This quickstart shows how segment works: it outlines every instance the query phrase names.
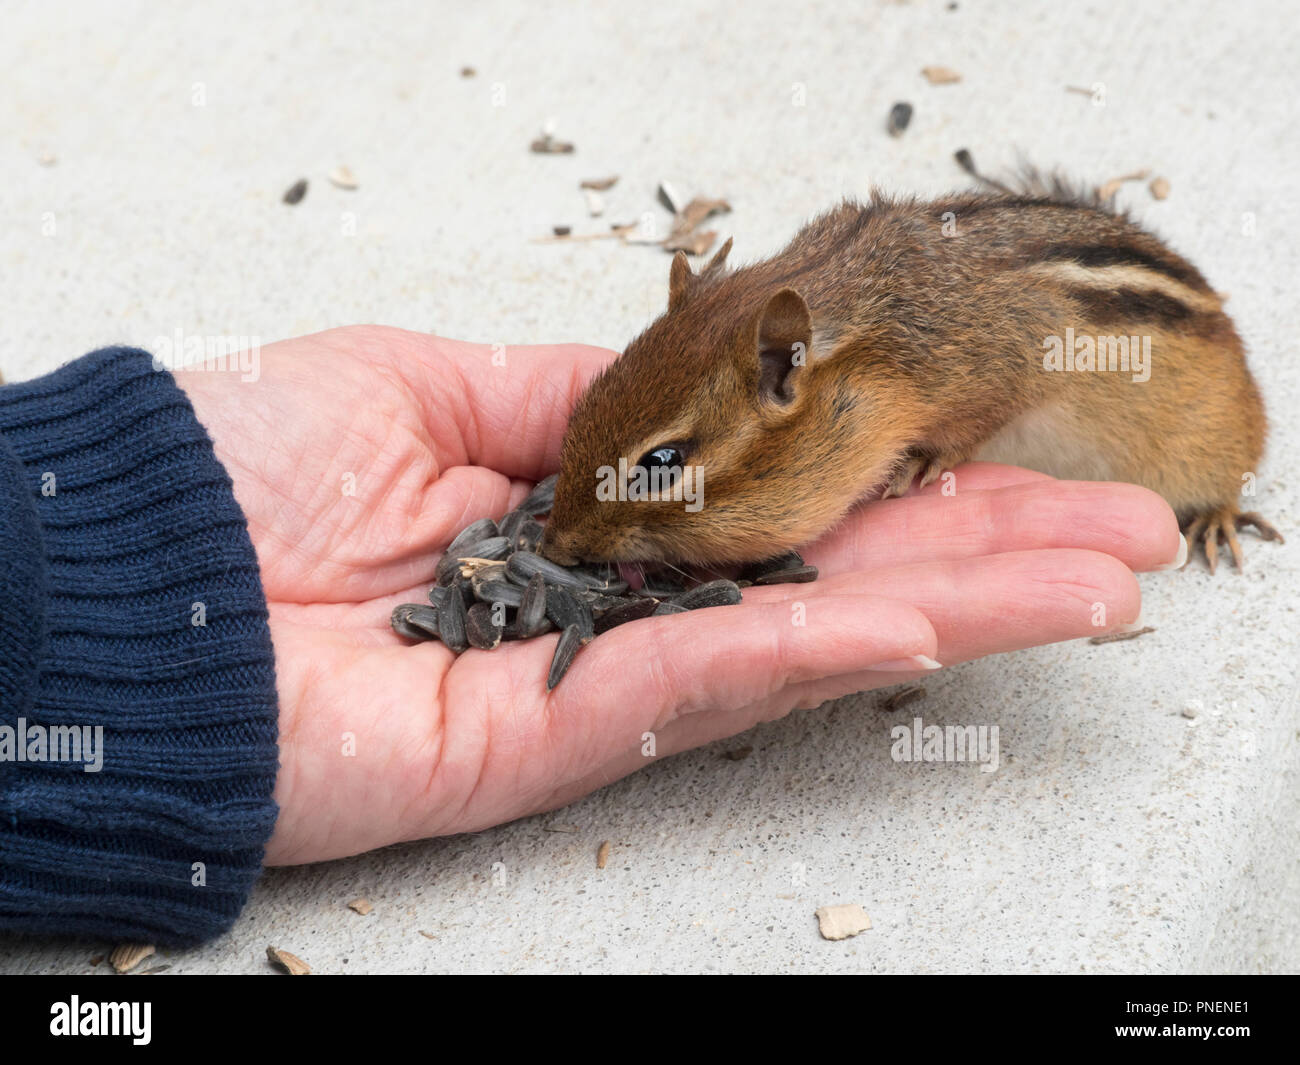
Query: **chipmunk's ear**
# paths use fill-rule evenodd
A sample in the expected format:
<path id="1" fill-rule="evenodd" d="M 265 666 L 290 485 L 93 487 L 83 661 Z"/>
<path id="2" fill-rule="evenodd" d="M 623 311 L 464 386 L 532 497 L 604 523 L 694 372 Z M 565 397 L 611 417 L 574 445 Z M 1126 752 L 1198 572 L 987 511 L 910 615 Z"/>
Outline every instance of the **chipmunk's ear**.
<path id="1" fill-rule="evenodd" d="M 725 261 L 732 247 L 733 240 L 729 237 L 701 272 L 701 276 L 708 276 L 721 272 L 724 268 Z"/>
<path id="2" fill-rule="evenodd" d="M 812 318 L 806 302 L 798 292 L 788 288 L 780 291 L 769 299 L 758 320 L 757 339 L 759 371 L 758 385 L 760 397 L 782 404 L 790 403 L 794 395 L 793 388 L 800 370 L 807 362 L 812 336 Z"/>
<path id="3" fill-rule="evenodd" d="M 685 252 L 679 249 L 675 254 L 670 269 L 668 311 L 673 311 L 678 309 L 683 305 L 696 278 L 691 268 Z"/>

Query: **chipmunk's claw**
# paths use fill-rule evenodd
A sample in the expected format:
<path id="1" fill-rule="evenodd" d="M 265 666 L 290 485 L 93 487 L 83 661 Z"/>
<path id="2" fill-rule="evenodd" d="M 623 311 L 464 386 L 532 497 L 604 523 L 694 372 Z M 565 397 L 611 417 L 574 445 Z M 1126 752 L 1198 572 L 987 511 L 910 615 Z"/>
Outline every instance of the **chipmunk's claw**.
<path id="1" fill-rule="evenodd" d="M 938 479 L 945 469 L 959 464 L 955 461 L 947 462 L 942 458 L 925 455 L 913 455 L 908 457 L 891 477 L 879 498 L 885 499 L 906 494 L 918 477 L 920 478 L 919 488 L 923 488 Z"/>
<path id="2" fill-rule="evenodd" d="M 1265 519 L 1253 512 L 1238 512 L 1235 506 L 1227 505 L 1193 519 L 1185 525 L 1183 531 L 1190 548 L 1194 549 L 1197 543 L 1201 543 L 1211 575 L 1216 573 L 1220 543 L 1226 543 L 1236 569 L 1240 572 L 1244 566 L 1244 556 L 1236 532 L 1249 525 L 1255 528 L 1262 540 L 1284 542 L 1282 535 Z M 1190 563 L 1192 551 L 1188 551 Z"/>

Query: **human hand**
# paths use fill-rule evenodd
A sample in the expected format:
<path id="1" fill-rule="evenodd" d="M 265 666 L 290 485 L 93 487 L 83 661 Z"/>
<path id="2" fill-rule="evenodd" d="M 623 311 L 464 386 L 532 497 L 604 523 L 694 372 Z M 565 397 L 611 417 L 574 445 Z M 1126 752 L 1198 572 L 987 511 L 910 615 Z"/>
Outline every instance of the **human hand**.
<path id="1" fill-rule="evenodd" d="M 944 495 L 940 483 L 906 497 L 860 506 L 845 524 L 803 553 L 823 573 L 817 583 L 746 589 L 744 604 L 634 622 L 610 631 L 582 650 L 562 684 L 548 694 L 544 685 L 556 635 L 455 655 L 436 641 L 412 645 L 391 632 L 388 615 L 396 603 L 424 600 L 442 547 L 471 519 L 504 514 L 558 464 L 560 441 L 573 403 L 586 383 L 615 353 L 577 345 L 491 348 L 381 327 L 353 327 L 267 345 L 255 383 L 224 373 L 177 373 L 233 482 L 259 559 L 276 657 L 280 737 L 279 818 L 265 858 L 272 865 L 342 857 L 398 841 L 476 830 L 562 805 L 646 765 L 642 735 L 653 732 L 659 758 L 850 693 L 898 683 L 922 673 L 932 659 L 948 665 L 989 654 L 1118 629 L 1138 617 L 1139 595 L 1133 573 L 1172 563 L 1181 545 L 1174 514 L 1159 496 L 1135 486 L 1057 481 L 1025 470 L 976 464 L 955 471 L 956 495 Z M 1105 625 L 1094 625 L 1097 603 L 1105 607 Z"/>

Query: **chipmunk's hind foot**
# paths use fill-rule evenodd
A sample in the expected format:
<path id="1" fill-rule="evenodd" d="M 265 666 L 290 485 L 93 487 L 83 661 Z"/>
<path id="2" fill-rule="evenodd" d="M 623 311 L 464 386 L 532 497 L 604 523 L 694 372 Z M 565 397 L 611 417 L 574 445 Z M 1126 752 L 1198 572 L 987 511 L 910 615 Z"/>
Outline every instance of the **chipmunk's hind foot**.
<path id="1" fill-rule="evenodd" d="M 1244 558 L 1236 531 L 1250 525 L 1254 527 L 1262 540 L 1284 542 L 1284 538 L 1273 525 L 1257 513 L 1239 511 L 1235 505 L 1229 504 L 1207 513 L 1196 516 L 1184 524 L 1183 532 L 1189 546 L 1189 563 L 1199 541 L 1202 546 L 1211 573 L 1216 573 L 1220 543 L 1226 543 L 1237 570 L 1242 571 Z"/>

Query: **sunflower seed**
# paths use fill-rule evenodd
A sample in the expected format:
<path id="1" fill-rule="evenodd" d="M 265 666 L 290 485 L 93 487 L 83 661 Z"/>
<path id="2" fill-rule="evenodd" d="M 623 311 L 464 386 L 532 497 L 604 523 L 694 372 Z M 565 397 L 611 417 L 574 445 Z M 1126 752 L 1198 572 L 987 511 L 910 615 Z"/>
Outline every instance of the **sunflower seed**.
<path id="1" fill-rule="evenodd" d="M 639 597 L 606 595 L 593 589 L 588 589 L 578 594 L 588 603 L 591 608 L 594 616 L 597 620 L 606 613 Z"/>
<path id="2" fill-rule="evenodd" d="M 547 676 L 547 692 L 553 690 L 559 683 L 571 665 L 582 643 L 581 633 L 578 625 L 570 625 L 564 629 L 557 644 Z"/>
<path id="3" fill-rule="evenodd" d="M 756 578 L 768 573 L 793 569 L 804 565 L 804 560 L 798 552 L 790 551 L 782 554 L 745 565 L 741 570 L 740 576 L 753 582 Z"/>
<path id="4" fill-rule="evenodd" d="M 445 552 L 447 556 L 462 556 L 470 554 L 461 549 L 471 544 L 500 535 L 496 522 L 490 518 L 483 518 L 474 522 L 459 533 L 451 542 Z"/>
<path id="5" fill-rule="evenodd" d="M 517 551 L 507 559 L 507 578 L 520 585 L 526 585 L 533 576 L 540 573 L 547 584 L 578 590 L 589 588 L 591 586 L 577 574 L 533 552 Z"/>
<path id="6" fill-rule="evenodd" d="M 635 594 L 662 599 L 666 599 L 681 594 L 686 591 L 686 584 L 663 576 L 655 576 L 645 582 L 641 588 L 636 590 Z"/>
<path id="7" fill-rule="evenodd" d="M 505 580 L 489 580 L 481 582 L 473 582 L 475 594 L 480 603 L 501 603 L 508 607 L 520 607 L 524 591 L 517 585 Z"/>
<path id="8" fill-rule="evenodd" d="M 289 205 L 295 205 L 303 200 L 306 194 L 308 187 L 308 181 L 305 179 L 300 179 L 286 190 L 282 198 L 283 202 Z"/>
<path id="9" fill-rule="evenodd" d="M 762 586 L 789 583 L 806 583 L 816 580 L 818 573 L 817 566 L 805 565 L 786 570 L 779 570 L 766 573 L 754 578 L 753 585 Z"/>
<path id="10" fill-rule="evenodd" d="M 906 102 L 897 102 L 892 107 L 889 113 L 887 125 L 888 133 L 894 137 L 899 137 L 907 128 L 913 115 L 913 108 L 911 104 Z"/>
<path id="11" fill-rule="evenodd" d="M 503 630 L 503 641 L 515 641 L 534 638 L 552 631 L 556 628 L 551 621 L 544 616 L 533 631 L 525 633 L 520 627 L 517 612 L 515 619 L 510 621 Z"/>
<path id="12" fill-rule="evenodd" d="M 622 579 L 614 568 L 607 564 L 581 565 L 571 568 L 571 572 L 585 582 L 588 587 L 605 595 L 620 596 L 629 590 L 628 582 Z"/>
<path id="13" fill-rule="evenodd" d="M 405 618 L 407 623 L 426 634 L 426 638 L 439 636 L 438 619 L 438 610 L 431 605 L 415 604 L 408 604 L 409 608 Z"/>
<path id="14" fill-rule="evenodd" d="M 527 518 L 521 525 L 513 540 L 514 549 L 518 551 L 536 552 L 541 542 L 543 531 L 543 525 L 531 518 Z"/>
<path id="15" fill-rule="evenodd" d="M 594 619 L 589 605 L 565 587 L 548 585 L 546 589 L 546 616 L 557 628 L 564 629 L 574 627 L 579 629 L 582 643 L 588 643 L 594 636 Z"/>
<path id="16" fill-rule="evenodd" d="M 671 601 L 664 601 L 659 603 L 654 611 L 652 616 L 662 616 L 689 612 L 689 608 L 686 607 L 677 602 Z"/>
<path id="17" fill-rule="evenodd" d="M 514 542 L 521 526 L 529 519 L 529 515 L 517 509 L 510 512 L 499 521 L 499 534 Z"/>
<path id="18" fill-rule="evenodd" d="M 549 513 L 553 505 L 558 475 L 552 475 L 538 483 L 529 495 L 520 503 L 516 509 L 523 512 L 530 517 L 535 517 Z"/>
<path id="19" fill-rule="evenodd" d="M 442 641 L 452 650 L 459 654 L 469 647 L 466 629 L 467 615 L 465 603 L 462 597 L 458 595 L 448 596 L 447 608 L 439 611 L 439 634 Z"/>
<path id="20" fill-rule="evenodd" d="M 471 558 L 495 561 L 507 559 L 512 550 L 512 545 L 506 537 L 498 535 L 473 543 L 462 549 L 458 554 L 461 559 Z"/>
<path id="21" fill-rule="evenodd" d="M 598 635 L 620 625 L 652 615 L 658 606 L 658 601 L 652 598 L 629 598 L 621 605 L 604 612 L 594 623 L 594 634 Z"/>
<path id="22" fill-rule="evenodd" d="M 438 621 L 438 611 L 435 607 L 407 603 L 395 607 L 390 617 L 390 624 L 394 631 L 406 638 L 422 641 L 439 638 Z"/>
<path id="23" fill-rule="evenodd" d="M 514 621 L 515 629 L 520 638 L 528 638 L 540 634 L 545 628 L 549 628 L 550 622 L 546 615 L 547 600 L 545 583 L 541 575 L 537 573 L 528 583 L 522 593 L 516 617 Z"/>
<path id="24" fill-rule="evenodd" d="M 463 576 L 458 572 L 448 587 L 449 598 L 459 597 L 463 606 L 467 609 L 477 600 L 473 590 L 472 580 Z"/>
<path id="25" fill-rule="evenodd" d="M 501 642 L 504 624 L 497 621 L 498 611 L 504 609 L 485 602 L 479 602 L 470 607 L 466 616 L 466 634 L 470 646 L 483 650 L 494 650 Z"/>
<path id="26" fill-rule="evenodd" d="M 678 596 L 676 602 L 690 610 L 725 605 L 735 605 L 741 601 L 741 591 L 735 583 L 729 580 L 715 580 L 700 585 Z"/>
<path id="27" fill-rule="evenodd" d="M 449 586 L 460 574 L 460 566 L 459 559 L 453 555 L 447 554 L 438 562 L 435 571 L 435 580 L 439 586 Z"/>

